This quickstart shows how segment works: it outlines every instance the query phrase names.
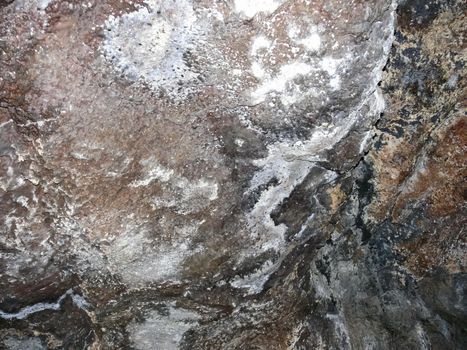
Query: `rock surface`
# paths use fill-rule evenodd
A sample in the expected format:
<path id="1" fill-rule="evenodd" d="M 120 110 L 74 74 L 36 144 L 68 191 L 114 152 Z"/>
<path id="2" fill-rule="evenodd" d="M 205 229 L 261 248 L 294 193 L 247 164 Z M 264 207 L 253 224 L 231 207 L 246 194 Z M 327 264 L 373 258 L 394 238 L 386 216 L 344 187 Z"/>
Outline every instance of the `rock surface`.
<path id="1" fill-rule="evenodd" d="M 228 0 L 124 1 L 0 0 L 0 348 L 11 349 L 456 349 L 467 348 L 465 197 L 466 160 L 465 77 L 465 6 L 462 1 L 316 0 Z"/>

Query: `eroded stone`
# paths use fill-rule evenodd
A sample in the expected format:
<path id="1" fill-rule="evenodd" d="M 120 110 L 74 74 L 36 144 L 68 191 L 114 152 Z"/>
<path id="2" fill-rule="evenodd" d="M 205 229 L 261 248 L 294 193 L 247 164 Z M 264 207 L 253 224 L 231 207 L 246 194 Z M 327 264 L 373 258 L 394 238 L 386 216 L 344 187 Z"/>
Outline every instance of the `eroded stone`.
<path id="1" fill-rule="evenodd" d="M 213 1 L 15 1 L 0 7 L 0 218 L 2 225 L 0 240 L 0 326 L 4 347 L 50 348 L 223 349 L 264 348 L 282 349 L 428 347 L 444 343 L 454 349 L 466 339 L 462 326 L 465 250 L 462 232 L 462 165 L 465 142 L 461 100 L 463 90 L 462 15 L 456 15 L 460 1 L 442 5 L 430 0 L 431 16 L 416 0 L 402 3 L 396 15 L 396 1 L 305 0 Z M 36 310 L 20 319 L 13 317 L 23 310 Z"/>

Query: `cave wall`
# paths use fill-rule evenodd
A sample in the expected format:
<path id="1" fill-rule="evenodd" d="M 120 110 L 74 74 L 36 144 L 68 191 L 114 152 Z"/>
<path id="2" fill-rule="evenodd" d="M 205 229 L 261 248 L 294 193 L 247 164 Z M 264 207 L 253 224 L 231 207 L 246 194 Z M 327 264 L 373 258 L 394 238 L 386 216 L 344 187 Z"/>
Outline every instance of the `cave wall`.
<path id="1" fill-rule="evenodd" d="M 140 1 L 108 0 L 101 1 L 17 0 L 0 2 L 0 348 L 13 349 L 461 349 L 466 347 L 465 202 L 465 6 L 462 1 L 314 0 L 216 1 L 212 0 Z"/>

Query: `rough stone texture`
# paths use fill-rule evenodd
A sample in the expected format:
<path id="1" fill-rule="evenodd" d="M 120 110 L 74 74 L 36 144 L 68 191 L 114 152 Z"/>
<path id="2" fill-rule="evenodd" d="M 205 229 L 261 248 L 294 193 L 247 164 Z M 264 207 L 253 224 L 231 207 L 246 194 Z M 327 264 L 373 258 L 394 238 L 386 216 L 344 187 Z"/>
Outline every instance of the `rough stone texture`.
<path id="1" fill-rule="evenodd" d="M 88 2 L 52 0 L 17 0 L 0 2 L 0 348 L 15 349 L 459 349 L 467 348 L 465 251 L 465 57 L 465 6 L 462 1 L 317 0 L 147 1 L 92 0 Z"/>

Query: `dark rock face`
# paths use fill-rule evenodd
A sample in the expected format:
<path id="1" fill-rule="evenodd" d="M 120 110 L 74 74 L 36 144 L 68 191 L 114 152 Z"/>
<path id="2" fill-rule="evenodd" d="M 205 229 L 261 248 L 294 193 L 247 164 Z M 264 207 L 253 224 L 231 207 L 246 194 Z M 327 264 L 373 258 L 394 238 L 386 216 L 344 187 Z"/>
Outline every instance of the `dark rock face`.
<path id="1" fill-rule="evenodd" d="M 315 0 L 203 1 L 105 1 L 17 0 L 0 3 L 0 348 L 11 349 L 460 349 L 467 348 L 465 197 L 465 12 L 463 1 Z"/>

